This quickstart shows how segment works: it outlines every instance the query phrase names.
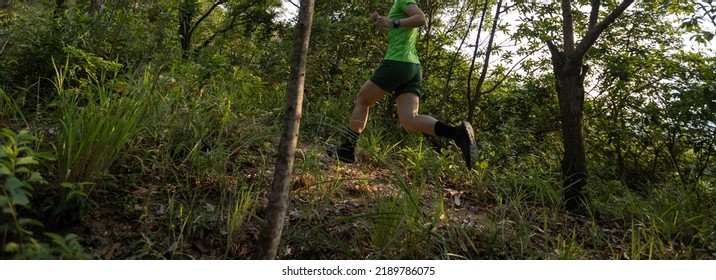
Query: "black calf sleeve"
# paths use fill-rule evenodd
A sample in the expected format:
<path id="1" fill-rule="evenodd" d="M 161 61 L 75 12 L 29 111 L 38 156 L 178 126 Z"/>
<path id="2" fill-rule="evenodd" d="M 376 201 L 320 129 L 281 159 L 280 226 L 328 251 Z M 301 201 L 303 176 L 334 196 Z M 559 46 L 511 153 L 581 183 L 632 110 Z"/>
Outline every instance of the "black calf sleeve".
<path id="1" fill-rule="evenodd" d="M 434 128 L 436 136 L 449 138 L 454 140 L 456 136 L 456 127 L 448 125 L 440 121 L 436 122 L 436 123 Z"/>

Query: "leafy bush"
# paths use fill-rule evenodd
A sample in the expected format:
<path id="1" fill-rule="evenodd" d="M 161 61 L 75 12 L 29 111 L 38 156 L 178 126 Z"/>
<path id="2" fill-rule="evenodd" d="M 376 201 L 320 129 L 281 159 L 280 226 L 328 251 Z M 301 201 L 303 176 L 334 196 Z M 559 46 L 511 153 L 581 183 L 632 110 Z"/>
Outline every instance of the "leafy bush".
<path id="1" fill-rule="evenodd" d="M 72 234 L 63 237 L 53 233 L 44 233 L 51 239 L 55 246 L 44 243 L 34 237 L 34 233 L 29 229 L 33 226 L 43 226 L 40 222 L 33 219 L 22 217 L 21 209 L 31 209 L 30 198 L 34 189 L 33 185 L 43 184 L 47 183 L 40 173 L 32 169 L 32 166 L 38 164 L 40 159 L 47 160 L 55 160 L 49 152 L 35 152 L 29 146 L 38 139 L 24 130 L 16 133 L 8 129 L 3 129 L 0 147 L 0 179 L 3 183 L 0 195 L 0 205 L 3 215 L 0 219 L 0 231 L 3 237 L 1 244 L 6 252 L 16 259 L 85 259 L 90 258 L 83 251 L 77 240 L 77 236 Z"/>

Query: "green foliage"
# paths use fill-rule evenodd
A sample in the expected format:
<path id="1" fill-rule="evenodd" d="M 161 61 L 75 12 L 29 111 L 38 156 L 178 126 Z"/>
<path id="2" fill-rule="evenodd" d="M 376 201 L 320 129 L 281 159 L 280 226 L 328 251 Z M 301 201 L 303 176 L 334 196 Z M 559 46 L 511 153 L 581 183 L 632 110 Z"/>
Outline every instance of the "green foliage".
<path id="1" fill-rule="evenodd" d="M 333 1 L 319 1 L 316 4 L 313 27 L 311 35 L 311 52 L 309 50 L 306 69 L 309 74 L 306 78 L 306 93 L 314 98 L 307 98 L 306 111 L 316 110 L 327 103 L 344 102 L 351 104 L 355 95 L 365 81 L 380 62 L 385 48 L 385 35 L 379 33 L 368 21 L 370 14 L 374 11 L 387 11 L 390 3 L 383 1 L 350 1 L 339 6 Z M 286 38 L 290 39 L 291 32 L 287 32 Z"/>
<path id="2" fill-rule="evenodd" d="M 394 243 L 402 241 L 397 231 L 403 223 L 403 219 L 406 216 L 403 207 L 399 202 L 397 197 L 386 197 L 377 201 L 377 213 L 372 216 L 374 222 L 374 226 L 371 232 L 371 246 L 377 251 L 379 256 L 384 255 L 383 250 L 395 248 Z"/>
<path id="3" fill-rule="evenodd" d="M 60 133 L 55 148 L 59 160 L 60 178 L 71 182 L 94 181 L 104 174 L 118 157 L 120 152 L 141 128 L 141 120 L 151 99 L 151 95 L 137 94 L 126 82 L 117 80 L 117 73 L 122 65 L 116 62 L 106 60 L 91 53 L 72 47 L 65 47 L 66 51 L 69 55 L 64 66 L 55 69 L 56 76 L 55 83 L 58 98 L 55 103 L 59 113 Z"/>
<path id="4" fill-rule="evenodd" d="M 679 37 L 682 31 L 675 28 L 675 23 L 666 21 L 647 7 L 639 6 L 634 15 L 618 22 L 611 31 L 605 34 L 605 41 L 596 46 L 592 55 L 596 58 L 598 87 L 600 91 L 609 93 L 597 96 L 587 107 L 585 111 L 593 120 L 587 130 L 593 137 L 595 150 L 592 155 L 598 167 L 599 176 L 613 176 L 625 182 L 629 187 L 643 192 L 649 186 L 677 179 L 684 185 L 699 181 L 711 182 L 713 178 L 707 171 L 713 149 L 713 123 L 716 119 L 709 108 L 714 106 L 709 88 L 713 80 L 712 74 L 713 62 L 702 54 L 685 52 L 683 43 L 670 38 Z M 625 38 L 633 33 L 646 34 L 638 40 L 629 40 Z M 601 163 L 608 164 L 602 168 Z"/>
<path id="5" fill-rule="evenodd" d="M 227 236 L 226 249 L 226 253 L 228 254 L 233 251 L 235 251 L 245 233 L 245 223 L 249 220 L 253 207 L 253 203 L 256 199 L 256 193 L 244 186 L 239 190 L 228 191 L 224 196 L 226 196 L 227 202 L 227 210 L 220 213 L 226 213 L 226 227 L 225 231 Z"/>
<path id="6" fill-rule="evenodd" d="M 18 115 L 25 119 L 18 105 L 19 101 L 21 101 L 21 98 L 15 98 L 7 93 L 0 87 L 0 117 L 4 120 L 10 120 L 15 119 Z M 3 121 L 0 121 L 0 125 L 9 125 L 3 123 Z"/>
<path id="7" fill-rule="evenodd" d="M 9 253 L 14 259 L 89 259 L 78 242 L 76 235 L 70 234 L 64 237 L 53 233 L 44 233 L 52 240 L 52 245 L 39 241 L 31 230 L 32 227 L 41 227 L 42 225 L 39 221 L 22 216 L 23 209 L 28 210 L 32 208 L 30 199 L 35 187 L 47 183 L 41 174 L 34 170 L 34 166 L 40 163 L 40 160 L 55 160 L 49 152 L 35 152 L 30 146 L 38 139 L 24 130 L 17 133 L 5 128 L 2 132 L 0 155 L 0 178 L 3 183 L 0 195 L 0 204 L 3 216 L 8 215 L 10 220 L 0 219 L 0 231 L 3 237 L 1 244 L 5 253 Z"/>
<path id="8" fill-rule="evenodd" d="M 32 184 L 45 184 L 47 183 L 39 172 L 31 170 L 32 166 L 38 164 L 38 159 L 55 160 L 50 154 L 45 152 L 35 152 L 28 146 L 38 139 L 25 131 L 21 131 L 17 134 L 11 130 L 5 128 L 2 131 L 2 150 L 0 150 L 0 173 L 3 179 L 3 192 L 0 196 L 0 203 L 3 213 L 11 215 L 15 225 L 15 230 L 17 234 L 32 234 L 28 231 L 23 228 L 23 227 L 36 222 L 31 220 L 18 218 L 19 207 L 30 208 L 30 199 L 33 188 Z M 11 230 L 8 228 L 4 228 L 3 231 Z"/>
<path id="9" fill-rule="evenodd" d="M 3 84 L 21 88 L 26 87 L 37 82 L 39 77 L 50 77 L 52 73 L 50 58 L 61 53 L 61 43 L 63 34 L 53 29 L 56 25 L 52 18 L 50 11 L 45 9 L 42 5 L 18 5 L 15 19 L 2 23 L 3 45 L 3 54 L 1 58 L 3 67 L 3 71 L 0 80 Z"/>
<path id="10" fill-rule="evenodd" d="M 23 260 L 62 259 L 60 260 L 87 260 L 92 258 L 84 252 L 84 250 L 77 240 L 78 236 L 74 234 L 69 234 L 64 237 L 53 233 L 45 233 L 45 235 L 51 239 L 52 244 L 43 243 L 31 237 L 27 243 L 21 245 L 16 243 L 10 243 L 6 245 L 6 251 L 14 255 L 14 259 Z"/>
<path id="11" fill-rule="evenodd" d="M 220 49 L 225 40 L 230 41 L 232 36 L 237 35 L 239 26 L 246 35 L 258 30 L 263 31 L 266 38 L 273 28 L 273 21 L 276 16 L 275 9 L 281 3 L 275 0 L 265 1 L 207 1 L 185 0 L 178 3 L 179 35 L 184 59 L 193 55 L 200 54 L 203 49 L 212 44 L 218 44 Z"/>
<path id="12" fill-rule="evenodd" d="M 117 159 L 124 148 L 141 128 L 141 121 L 147 107 L 150 103 L 150 95 L 133 94 L 131 89 L 121 88 L 121 93 L 116 89 L 107 88 L 101 85 L 97 73 L 105 71 L 112 71 L 118 65 L 87 54 L 83 52 L 77 52 L 84 57 L 87 63 L 86 67 L 76 66 L 87 75 L 87 79 L 72 79 L 81 83 L 85 82 L 99 86 L 76 89 L 65 89 L 64 84 L 69 72 L 74 72 L 69 69 L 69 64 L 57 71 L 56 83 L 59 94 L 59 99 L 57 103 L 59 107 L 61 128 L 56 148 L 61 179 L 72 182 L 95 181 L 108 170 L 112 163 Z M 70 73 L 69 77 L 75 76 Z"/>

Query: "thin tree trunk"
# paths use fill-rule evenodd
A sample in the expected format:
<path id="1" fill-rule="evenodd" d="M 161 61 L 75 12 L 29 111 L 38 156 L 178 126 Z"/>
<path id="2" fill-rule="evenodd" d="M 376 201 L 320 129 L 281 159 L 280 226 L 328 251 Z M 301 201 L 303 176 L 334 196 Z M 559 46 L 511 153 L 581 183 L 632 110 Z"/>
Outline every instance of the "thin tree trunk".
<path id="1" fill-rule="evenodd" d="M 299 15 L 293 41 L 293 49 L 287 95 L 287 104 L 284 121 L 284 127 L 279 146 L 275 171 L 269 195 L 269 200 L 266 210 L 266 217 L 260 234 L 259 247 L 256 257 L 260 259 L 275 259 L 277 254 L 287 208 L 289 187 L 298 137 L 302 106 L 306 64 L 315 0 L 302 0 L 299 11 Z"/>
<path id="2" fill-rule="evenodd" d="M 89 11 L 89 15 L 92 17 L 96 16 L 102 13 L 102 11 L 104 8 L 105 0 L 91 0 L 90 3 Z"/>
<path id="3" fill-rule="evenodd" d="M 194 17 L 195 11 L 189 8 L 189 6 L 185 4 L 181 4 L 179 10 L 179 29 L 178 31 L 180 39 L 180 43 L 182 51 L 183 58 L 189 58 L 191 45 L 192 27 L 192 18 Z"/>
<path id="4" fill-rule="evenodd" d="M 467 119 L 470 121 L 473 121 L 475 111 L 478 102 L 481 96 L 486 93 L 481 89 L 486 79 L 489 62 L 490 57 L 493 50 L 493 44 L 495 35 L 501 12 L 502 2 L 504 1 L 499 0 L 496 9 L 488 41 L 487 49 L 486 49 L 484 61 L 480 75 L 478 79 L 478 83 L 476 86 L 475 93 L 473 98 L 469 98 Z M 472 94 L 469 91 L 468 94 Z"/>
<path id="5" fill-rule="evenodd" d="M 466 94 L 468 109 L 472 103 L 473 105 L 472 98 L 472 79 L 475 67 L 475 65 L 479 49 L 479 44 L 485 19 L 486 14 L 488 9 L 488 1 L 485 1 L 483 7 L 481 18 L 480 22 L 478 26 L 478 31 L 475 42 L 475 47 L 468 74 L 467 81 L 467 89 Z"/>
<path id="6" fill-rule="evenodd" d="M 196 22 L 192 23 L 192 20 L 197 13 L 189 2 L 183 2 L 179 8 L 179 32 L 183 54 L 183 58 L 189 58 L 190 54 L 192 35 L 196 29 L 215 9 L 227 1 L 215 1 L 212 5 Z"/>
<path id="7" fill-rule="evenodd" d="M 56 3 L 54 11 L 54 17 L 59 19 L 67 8 L 65 4 L 66 1 L 64 0 L 55 0 Z"/>
<path id="8" fill-rule="evenodd" d="M 74 10 L 77 0 L 66 0 L 66 4 L 67 8 L 66 7 L 67 13 L 67 19 L 70 21 L 74 20 L 74 15 L 75 17 Z"/>
<path id="9" fill-rule="evenodd" d="M 475 17 L 476 19 L 478 5 L 475 5 L 470 17 L 465 33 L 462 37 L 457 49 L 453 55 L 450 61 L 450 65 L 448 68 L 448 75 L 444 84 L 442 92 L 442 97 L 437 108 L 438 108 L 438 112 L 441 116 L 445 114 L 445 105 L 451 95 L 450 88 L 450 84 L 453 78 L 455 65 L 458 57 L 461 57 L 461 51 L 469 34 L 473 24 Z M 461 10 L 460 14 L 464 13 L 467 8 L 468 5 L 464 5 L 465 9 Z M 456 28 L 457 22 L 455 26 Z"/>
<path id="10" fill-rule="evenodd" d="M 0 9 L 4 9 L 8 11 L 11 11 L 13 7 L 13 4 L 14 0 L 0 0 Z"/>
<path id="11" fill-rule="evenodd" d="M 425 40 L 424 46 L 426 55 L 422 61 L 425 66 L 422 70 L 423 78 L 426 81 L 431 73 L 431 69 L 429 69 L 430 61 L 432 57 L 431 53 L 431 42 L 434 19 L 437 15 L 437 4 L 434 4 L 432 0 L 425 0 L 421 6 L 423 6 L 423 10 L 425 13 L 426 19 L 425 32 L 424 36 Z"/>

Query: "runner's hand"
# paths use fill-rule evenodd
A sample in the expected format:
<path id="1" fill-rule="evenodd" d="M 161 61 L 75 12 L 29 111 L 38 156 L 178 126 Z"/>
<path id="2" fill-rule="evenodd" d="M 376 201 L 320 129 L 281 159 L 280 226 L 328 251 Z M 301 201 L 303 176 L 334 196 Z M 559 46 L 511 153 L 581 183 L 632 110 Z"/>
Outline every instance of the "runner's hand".
<path id="1" fill-rule="evenodd" d="M 391 28 L 393 25 L 393 23 L 391 19 L 387 17 L 383 16 L 378 16 L 373 22 L 373 23 L 376 27 L 387 28 Z"/>

